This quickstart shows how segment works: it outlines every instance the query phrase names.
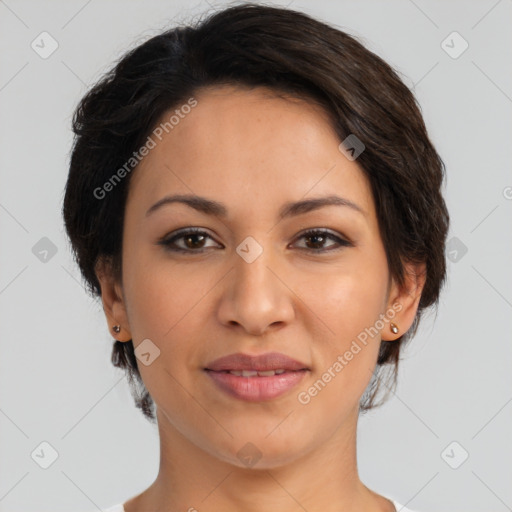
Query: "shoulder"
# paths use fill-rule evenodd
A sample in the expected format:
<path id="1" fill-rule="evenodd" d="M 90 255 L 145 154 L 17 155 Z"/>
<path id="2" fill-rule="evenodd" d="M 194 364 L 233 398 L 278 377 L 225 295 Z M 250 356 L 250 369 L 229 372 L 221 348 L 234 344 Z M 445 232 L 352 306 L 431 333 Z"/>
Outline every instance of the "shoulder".
<path id="1" fill-rule="evenodd" d="M 393 503 L 395 507 L 397 512 L 419 512 L 410 509 L 402 505 L 396 501 L 392 499 L 390 499 Z M 119 511 L 111 511 L 113 512 L 117 512 Z M 122 512 L 123 511 L 121 511 L 118 512 Z"/>
<path id="2" fill-rule="evenodd" d="M 108 508 L 103 511 L 105 512 L 125 512 L 124 509 L 123 504 L 121 503 Z"/>

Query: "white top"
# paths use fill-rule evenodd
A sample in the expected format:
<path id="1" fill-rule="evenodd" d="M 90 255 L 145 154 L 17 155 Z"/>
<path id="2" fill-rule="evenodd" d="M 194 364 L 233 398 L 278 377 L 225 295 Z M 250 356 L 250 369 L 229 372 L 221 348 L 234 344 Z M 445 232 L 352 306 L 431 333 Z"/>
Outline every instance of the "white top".
<path id="1" fill-rule="evenodd" d="M 400 504 L 396 501 L 391 498 L 386 498 L 393 502 L 397 512 L 417 512 L 407 508 Z M 124 508 L 122 503 L 111 507 L 105 510 L 104 512 L 125 512 Z"/>

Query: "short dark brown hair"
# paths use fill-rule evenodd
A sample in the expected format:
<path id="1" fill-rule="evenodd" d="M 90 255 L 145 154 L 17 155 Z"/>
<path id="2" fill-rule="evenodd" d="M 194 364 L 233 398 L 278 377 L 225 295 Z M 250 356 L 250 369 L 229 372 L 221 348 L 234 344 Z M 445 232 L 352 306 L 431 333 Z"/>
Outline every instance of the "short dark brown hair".
<path id="1" fill-rule="evenodd" d="M 395 386 L 401 346 L 415 335 L 423 309 L 438 304 L 440 291 L 446 278 L 445 243 L 450 218 L 441 191 L 446 167 L 429 139 L 417 100 L 393 68 L 351 35 L 302 13 L 289 9 L 245 3 L 221 10 L 192 25 L 175 27 L 149 39 L 123 56 L 116 64 L 80 101 L 73 118 L 74 141 L 62 212 L 75 259 L 91 294 L 100 298 L 101 290 L 94 267 L 100 259 L 109 261 L 115 277 L 121 279 L 124 211 L 131 172 L 101 201 L 94 194 L 142 145 L 165 112 L 185 102 L 202 88 L 216 85 L 263 86 L 279 93 L 315 102 L 324 107 L 341 141 L 352 133 L 366 145 L 357 162 L 370 182 L 390 273 L 400 285 L 404 284 L 404 262 L 426 263 L 426 280 L 412 327 L 394 342 L 382 342 L 375 371 L 359 408 L 365 411 L 377 406 L 376 397 L 385 370 L 389 370 Z M 155 421 L 154 404 L 141 379 L 132 342 L 115 341 L 111 362 L 127 372 L 135 402 L 149 420 Z"/>

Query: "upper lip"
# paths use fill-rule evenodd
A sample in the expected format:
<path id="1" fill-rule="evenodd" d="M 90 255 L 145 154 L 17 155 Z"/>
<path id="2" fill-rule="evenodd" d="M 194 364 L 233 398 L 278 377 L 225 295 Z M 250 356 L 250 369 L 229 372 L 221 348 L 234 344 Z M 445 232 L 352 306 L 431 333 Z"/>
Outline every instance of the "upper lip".
<path id="1" fill-rule="evenodd" d="M 235 353 L 217 359 L 207 365 L 205 370 L 218 371 L 227 371 L 231 370 L 240 371 L 246 370 L 261 371 L 265 371 L 282 369 L 291 371 L 304 370 L 309 370 L 306 364 L 289 357 L 284 354 L 276 352 L 272 352 L 254 356 L 243 353 Z"/>

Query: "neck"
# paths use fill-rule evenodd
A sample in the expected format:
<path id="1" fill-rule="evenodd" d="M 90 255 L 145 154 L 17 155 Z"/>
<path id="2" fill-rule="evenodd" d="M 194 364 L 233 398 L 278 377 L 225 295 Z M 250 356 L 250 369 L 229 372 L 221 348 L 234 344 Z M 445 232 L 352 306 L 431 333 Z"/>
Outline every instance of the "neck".
<path id="1" fill-rule="evenodd" d="M 125 503 L 125 512 L 136 512 L 155 510 L 168 512 L 180 510 L 208 512 L 219 510 L 226 512 L 260 512 L 273 509 L 282 512 L 298 512 L 320 510 L 324 512 L 354 512 L 362 510 L 374 512 L 394 512 L 395 508 L 391 502 L 367 488 L 359 479 L 357 467 L 356 446 L 357 410 L 331 434 L 327 433 L 322 444 L 302 453 L 265 458 L 258 448 L 246 446 L 247 453 L 261 458 L 251 468 L 222 459 L 223 454 L 207 452 L 201 448 L 199 440 L 191 440 L 181 433 L 161 412 L 157 411 L 160 440 L 160 464 L 158 476 L 148 490 Z"/>

